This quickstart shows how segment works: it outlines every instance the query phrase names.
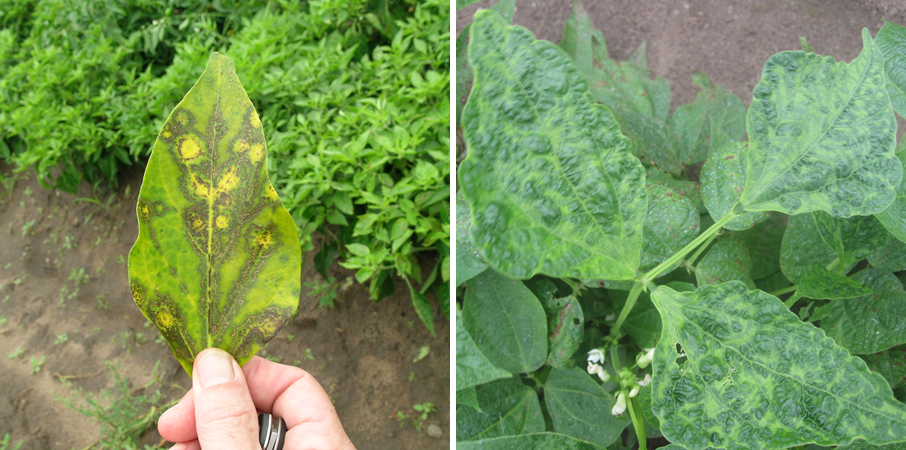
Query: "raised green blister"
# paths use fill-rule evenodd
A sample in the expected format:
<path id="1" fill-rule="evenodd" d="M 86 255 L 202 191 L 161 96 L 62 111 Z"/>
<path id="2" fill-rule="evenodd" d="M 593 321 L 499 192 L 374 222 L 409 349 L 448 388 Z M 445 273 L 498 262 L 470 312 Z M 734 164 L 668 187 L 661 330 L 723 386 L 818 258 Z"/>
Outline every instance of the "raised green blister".
<path id="1" fill-rule="evenodd" d="M 301 250 L 295 224 L 268 179 L 266 145 L 259 117 L 242 86 L 230 58 L 215 52 L 198 81 L 171 113 L 155 142 L 144 176 L 137 204 L 139 235 L 129 255 L 129 277 L 134 300 L 143 313 L 161 332 L 184 369 L 191 375 L 194 358 L 202 349 L 216 347 L 228 351 L 242 365 L 278 333 L 279 328 L 294 315 L 300 298 Z"/>

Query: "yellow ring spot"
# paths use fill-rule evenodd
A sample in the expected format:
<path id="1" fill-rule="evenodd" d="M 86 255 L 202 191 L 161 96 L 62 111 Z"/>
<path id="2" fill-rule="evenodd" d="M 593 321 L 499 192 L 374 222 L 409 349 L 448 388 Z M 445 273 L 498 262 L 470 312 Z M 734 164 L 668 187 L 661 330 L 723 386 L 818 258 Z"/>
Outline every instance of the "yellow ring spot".
<path id="1" fill-rule="evenodd" d="M 223 215 L 219 215 L 216 219 L 216 225 L 219 229 L 223 229 L 227 227 L 228 225 L 228 219 Z"/>
<path id="2" fill-rule="evenodd" d="M 167 309 L 161 309 L 157 314 L 157 321 L 158 325 L 164 328 L 169 329 L 173 325 L 174 321 L 173 317 Z"/>
<path id="3" fill-rule="evenodd" d="M 243 140 L 239 140 L 235 142 L 234 147 L 234 151 L 241 153 L 248 151 L 250 147 L 248 142 Z"/>
<path id="4" fill-rule="evenodd" d="M 179 140 L 179 151 L 182 157 L 186 160 L 190 160 L 198 157 L 201 152 L 201 144 L 198 138 L 192 135 L 189 135 Z"/>
<path id="5" fill-rule="evenodd" d="M 264 155 L 264 146 L 260 144 L 256 144 L 251 146 L 251 150 L 249 156 L 253 163 L 257 163 L 261 160 Z"/>
<path id="6" fill-rule="evenodd" d="M 197 218 L 193 221 L 192 226 L 194 231 L 199 231 L 203 230 L 204 226 L 204 223 L 201 219 Z"/>
<path id="7" fill-rule="evenodd" d="M 251 124 L 253 128 L 259 128 L 261 124 L 260 119 L 257 114 L 258 113 L 252 112 L 250 120 Z"/>

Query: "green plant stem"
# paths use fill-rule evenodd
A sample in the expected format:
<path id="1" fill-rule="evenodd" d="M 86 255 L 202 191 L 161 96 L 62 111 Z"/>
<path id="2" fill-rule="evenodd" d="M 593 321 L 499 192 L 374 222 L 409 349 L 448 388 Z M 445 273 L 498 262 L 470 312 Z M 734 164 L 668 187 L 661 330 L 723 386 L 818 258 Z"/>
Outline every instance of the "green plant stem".
<path id="1" fill-rule="evenodd" d="M 784 302 L 784 304 L 788 309 L 792 308 L 792 307 L 801 297 L 795 295 L 793 296 L 792 296 Z"/>
<path id="2" fill-rule="evenodd" d="M 769 294 L 774 296 L 778 296 L 789 293 L 794 292 L 798 289 L 798 285 L 794 285 L 774 291 L 770 292 Z"/>
<path id="3" fill-rule="evenodd" d="M 696 262 L 701 255 L 710 245 L 719 234 L 720 233 L 714 233 L 709 237 L 707 241 L 698 248 L 692 256 L 686 260 L 694 267 L 696 264 Z"/>
<path id="4" fill-rule="evenodd" d="M 619 372 L 622 368 L 619 358 L 616 342 L 614 342 L 610 349 L 611 355 L 611 359 L 614 366 L 614 370 L 618 378 L 619 376 Z"/>
<path id="5" fill-rule="evenodd" d="M 837 257 L 828 265 L 826 267 L 827 270 L 830 271 L 834 269 L 841 261 L 839 257 Z"/>
<path id="6" fill-rule="evenodd" d="M 644 287 L 641 282 L 636 282 L 632 287 L 622 310 L 615 324 L 611 329 L 611 336 L 619 336 L 621 326 L 634 306 Z"/>
<path id="7" fill-rule="evenodd" d="M 641 406 L 638 399 L 638 395 L 634 398 L 630 398 L 627 404 L 636 434 L 639 446 L 639 450 L 647 450 L 646 433 L 646 427 L 644 418 L 642 415 Z"/>

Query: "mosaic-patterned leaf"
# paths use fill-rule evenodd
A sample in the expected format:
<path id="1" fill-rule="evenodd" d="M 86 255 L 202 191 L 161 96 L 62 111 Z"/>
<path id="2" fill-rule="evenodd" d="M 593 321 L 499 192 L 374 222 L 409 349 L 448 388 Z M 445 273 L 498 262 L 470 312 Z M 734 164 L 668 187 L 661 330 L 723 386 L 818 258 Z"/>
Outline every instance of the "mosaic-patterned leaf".
<path id="1" fill-rule="evenodd" d="M 583 311 L 578 300 L 571 296 L 564 299 L 565 305 L 555 314 L 549 318 L 548 323 L 549 336 L 547 365 L 557 368 L 568 368 L 574 366 L 575 362 L 571 358 L 578 348 L 584 333 L 584 320 Z"/>
<path id="2" fill-rule="evenodd" d="M 457 391 L 498 379 L 510 377 L 511 373 L 494 366 L 475 344 L 463 325 L 460 311 L 456 310 L 456 387 Z"/>
<path id="3" fill-rule="evenodd" d="M 884 57 L 884 66 L 887 77 L 887 87 L 893 107 L 900 115 L 906 117 L 906 27 L 890 22 L 886 22 L 876 34 L 875 41 Z"/>
<path id="4" fill-rule="evenodd" d="M 867 258 L 872 266 L 885 269 L 894 272 L 898 272 L 906 270 L 906 242 L 901 241 L 892 235 L 888 236 L 887 244 Z"/>
<path id="5" fill-rule="evenodd" d="M 746 230 L 732 232 L 729 236 L 742 242 L 748 248 L 752 263 L 751 277 L 756 280 L 765 278 L 780 270 L 780 257 L 784 233 L 788 222 L 787 216 L 773 211 L 766 220 Z"/>
<path id="6" fill-rule="evenodd" d="M 612 444 L 621 434 L 624 429 L 631 423 L 627 414 L 623 417 L 614 416 L 610 413 L 615 401 L 613 397 L 607 392 L 582 368 L 576 367 L 570 369 L 552 369 L 544 386 L 544 394 L 545 402 L 557 432 L 599 445 L 603 447 Z"/>
<path id="7" fill-rule="evenodd" d="M 859 355 L 872 371 L 881 374 L 888 382 L 892 389 L 897 389 L 906 385 L 906 344 L 880 352 L 871 354 Z"/>
<path id="8" fill-rule="evenodd" d="M 811 214 L 792 216 L 784 234 L 781 248 L 780 265 L 783 274 L 794 283 L 798 283 L 803 274 L 816 265 L 828 266 L 837 256 L 836 252 L 822 238 L 816 222 Z"/>
<path id="9" fill-rule="evenodd" d="M 493 438 L 501 436 L 545 432 L 544 420 L 538 396 L 532 388 L 521 383 L 505 380 L 492 383 L 477 391 L 478 409 L 460 406 L 456 412 L 456 438 L 458 442 Z"/>
<path id="10" fill-rule="evenodd" d="M 652 389 L 653 411 L 660 421 L 661 431 L 668 440 L 692 448 L 784 448 L 811 443 L 822 445 L 843 445 L 858 437 L 874 444 L 898 443 L 906 434 L 906 406 L 896 400 L 888 384 L 880 375 L 870 372 L 864 362 L 836 344 L 819 329 L 802 322 L 775 297 L 757 290 L 750 291 L 739 281 L 703 287 L 692 293 L 678 293 L 662 285 L 653 292 L 652 298 L 664 319 L 664 335 L 655 350 Z"/>
<path id="11" fill-rule="evenodd" d="M 888 234 L 882 224 L 873 216 L 856 216 L 849 218 L 837 218 L 820 211 L 810 213 L 816 223 L 818 230 L 822 238 L 837 254 L 840 259 L 840 266 L 846 267 L 864 259 L 882 248 L 887 242 Z"/>
<path id="12" fill-rule="evenodd" d="M 548 450 L 552 449 L 563 450 L 601 450 L 605 448 L 562 434 L 546 432 L 542 433 L 534 433 L 512 436 L 505 436 L 474 441 L 459 442 L 455 445 L 457 450 Z"/>
<path id="13" fill-rule="evenodd" d="M 802 297 L 814 299 L 823 299 L 832 300 L 853 298 L 868 295 L 872 293 L 871 289 L 862 285 L 859 281 L 827 270 L 824 266 L 816 265 L 804 273 L 799 283 L 796 295 Z"/>
<path id="14" fill-rule="evenodd" d="M 873 353 L 906 343 L 906 294 L 900 281 L 891 273 L 883 269 L 865 269 L 851 277 L 873 292 L 871 294 L 855 298 L 834 301 L 818 309 L 826 310 L 828 315 L 820 321 L 820 327 L 840 345 L 857 354 Z M 823 314 L 821 310 L 815 314 Z"/>
<path id="15" fill-rule="evenodd" d="M 667 121 L 674 138 L 673 143 L 676 156 L 684 165 L 688 165 L 705 161 L 711 151 L 716 147 L 725 145 L 732 141 L 740 141 L 745 135 L 746 108 L 741 99 L 731 92 L 718 85 L 713 85 L 705 73 L 695 73 L 693 77 L 693 83 L 702 88 L 693 103 L 679 106 Z"/>
<path id="16" fill-rule="evenodd" d="M 527 29 L 509 26 L 498 14 L 487 10 L 476 13 L 469 56 L 475 73 L 475 84 L 463 114 L 463 128 L 469 154 L 460 167 L 461 187 L 473 210 L 472 241 L 493 268 L 516 278 L 528 278 L 539 272 L 556 277 L 632 279 L 639 265 L 643 223 L 647 207 L 642 164 L 631 155 L 629 140 L 620 133 L 619 125 L 607 109 L 595 104 L 588 91 L 588 83 L 561 49 L 546 41 L 537 41 Z"/>
<path id="17" fill-rule="evenodd" d="M 901 241 L 906 242 L 906 176 L 897 189 L 895 201 L 885 210 L 875 215 L 887 230 Z M 896 154 L 906 171 L 906 152 Z"/>
<path id="18" fill-rule="evenodd" d="M 838 63 L 832 58 L 804 52 L 783 52 L 773 55 L 766 63 L 747 115 L 749 146 L 746 170 L 746 186 L 740 200 L 747 211 L 777 211 L 793 214 L 822 210 L 838 218 L 882 212 L 893 200 L 902 176 L 902 168 L 894 155 L 896 123 L 886 89 L 882 54 L 866 29 L 863 29 L 863 51 L 851 64 Z"/>
<path id="19" fill-rule="evenodd" d="M 702 169 L 701 176 L 702 181 L 701 196 L 704 203 L 713 219 L 719 220 L 729 213 L 734 212 L 733 207 L 737 205 L 745 184 L 745 175 L 742 163 L 743 154 L 747 153 L 747 142 L 730 142 L 720 146 L 712 148 Z M 756 224 L 762 222 L 768 218 L 768 212 L 745 212 L 726 224 L 724 228 L 731 230 L 742 230 L 750 228 Z"/>
<path id="20" fill-rule="evenodd" d="M 698 264 L 695 272 L 697 285 L 717 284 L 733 280 L 741 281 L 752 287 L 755 287 L 750 275 L 751 269 L 751 259 L 745 246 L 739 241 L 731 239 L 721 239 L 712 246 Z"/>
<path id="21" fill-rule="evenodd" d="M 140 234 L 129 255 L 129 275 L 134 301 L 161 333 L 186 371 L 191 374 L 194 356 L 204 348 L 219 347 L 231 353 L 241 365 L 250 359 L 295 313 L 300 297 L 301 250 L 294 222 L 268 180 L 265 140 L 258 116 L 236 74 L 231 59 L 214 52 L 202 76 L 169 116 L 154 146 L 145 172 L 137 207 Z"/>
<path id="22" fill-rule="evenodd" d="M 648 212 L 644 224 L 644 239 L 641 256 L 641 265 L 640 270 L 645 271 L 650 270 L 668 259 L 693 240 L 699 235 L 700 215 L 690 200 L 679 195 L 669 188 L 665 186 L 654 184 L 648 184 L 647 188 L 648 196 Z M 664 271 L 665 275 L 678 266 L 679 262 Z"/>

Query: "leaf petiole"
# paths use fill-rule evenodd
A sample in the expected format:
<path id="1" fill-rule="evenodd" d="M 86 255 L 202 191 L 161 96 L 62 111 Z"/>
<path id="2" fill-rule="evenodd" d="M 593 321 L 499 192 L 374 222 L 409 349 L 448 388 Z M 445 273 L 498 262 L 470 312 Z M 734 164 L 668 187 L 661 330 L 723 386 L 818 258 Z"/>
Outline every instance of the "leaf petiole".
<path id="1" fill-rule="evenodd" d="M 798 285 L 794 285 L 774 291 L 770 292 L 769 294 L 773 296 L 778 297 L 781 295 L 789 293 L 794 292 L 798 289 Z"/>

